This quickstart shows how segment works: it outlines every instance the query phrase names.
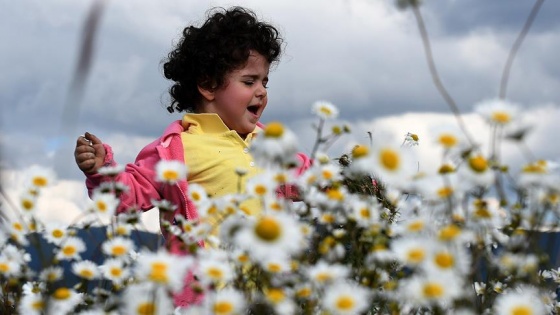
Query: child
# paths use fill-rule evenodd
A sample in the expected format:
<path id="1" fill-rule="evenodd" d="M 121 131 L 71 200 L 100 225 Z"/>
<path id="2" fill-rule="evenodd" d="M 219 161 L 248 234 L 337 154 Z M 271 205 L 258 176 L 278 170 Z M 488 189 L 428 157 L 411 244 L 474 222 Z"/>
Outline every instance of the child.
<path id="1" fill-rule="evenodd" d="M 258 173 L 247 147 L 260 129 L 258 122 L 267 104 L 267 91 L 268 75 L 271 64 L 277 62 L 281 53 L 282 40 L 277 29 L 269 24 L 258 21 L 254 13 L 244 8 L 234 7 L 229 9 L 215 9 L 201 27 L 189 26 L 184 29 L 182 39 L 170 53 L 163 67 L 165 77 L 175 82 L 169 91 L 172 99 L 169 111 L 186 111 L 183 119 L 171 123 L 160 137 L 141 150 L 134 163 L 127 164 L 125 171 L 118 176 L 117 180 L 127 185 L 130 189 L 120 197 L 119 213 L 135 206 L 145 211 L 153 208 L 152 201 L 165 199 L 178 205 L 175 213 L 162 213 L 163 219 L 171 223 L 175 215 L 180 214 L 190 220 L 198 218 L 197 209 L 187 197 L 188 182 L 202 185 L 211 196 L 219 196 L 237 192 L 237 182 L 236 167 L 249 170 L 244 180 Z M 90 193 L 104 181 L 103 175 L 96 173 L 100 167 L 115 164 L 111 147 L 104 143 L 93 134 L 88 133 L 78 138 L 75 153 L 76 164 L 86 175 L 86 185 Z M 189 170 L 187 181 L 181 181 L 176 185 L 162 185 L 156 181 L 155 164 L 161 160 L 176 160 L 186 163 Z M 172 252 L 182 253 L 178 239 L 168 238 L 167 243 Z M 185 292 L 175 303 L 182 305 L 192 302 L 192 298 Z M 301 170 L 309 166 L 309 159 L 300 153 Z"/>

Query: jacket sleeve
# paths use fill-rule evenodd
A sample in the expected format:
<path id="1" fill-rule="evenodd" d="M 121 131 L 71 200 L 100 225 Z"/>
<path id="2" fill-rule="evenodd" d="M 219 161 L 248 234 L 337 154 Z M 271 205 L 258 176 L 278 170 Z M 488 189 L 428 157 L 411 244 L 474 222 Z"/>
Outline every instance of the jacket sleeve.
<path id="1" fill-rule="evenodd" d="M 127 186 L 129 189 L 120 195 L 120 203 L 117 209 L 118 214 L 134 207 L 145 211 L 154 207 L 151 200 L 161 200 L 161 190 L 162 184 L 156 182 L 155 164 L 160 160 L 156 145 L 160 139 L 158 139 L 141 150 L 134 163 L 130 163 L 125 166 L 125 170 L 118 175 L 115 180 Z M 95 174 L 86 174 L 86 186 L 91 197 L 95 188 L 97 188 L 102 183 L 110 180 L 109 178 L 97 173 Z M 105 160 L 105 165 L 110 166 L 116 165 L 113 156 L 112 148 L 108 145 L 104 144 L 107 154 Z"/>

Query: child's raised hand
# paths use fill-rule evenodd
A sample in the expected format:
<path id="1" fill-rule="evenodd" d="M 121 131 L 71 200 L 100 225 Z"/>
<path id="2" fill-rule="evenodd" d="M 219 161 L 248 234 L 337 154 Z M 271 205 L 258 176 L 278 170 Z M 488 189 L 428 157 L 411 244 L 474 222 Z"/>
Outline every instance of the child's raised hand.
<path id="1" fill-rule="evenodd" d="M 106 154 L 106 152 L 101 140 L 94 135 L 87 132 L 86 131 L 85 136 L 80 136 L 77 140 L 77 142 L 74 154 L 76 162 L 81 171 L 85 173 L 96 173 L 99 168 L 103 166 L 104 161 Z"/>

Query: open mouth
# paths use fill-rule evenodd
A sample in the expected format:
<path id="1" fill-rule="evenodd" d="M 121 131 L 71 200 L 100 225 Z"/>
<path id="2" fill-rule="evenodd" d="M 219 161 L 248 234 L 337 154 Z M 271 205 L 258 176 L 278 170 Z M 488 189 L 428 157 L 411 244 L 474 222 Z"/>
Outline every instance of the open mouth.
<path id="1" fill-rule="evenodd" d="M 250 105 L 252 106 L 248 106 L 247 109 L 250 112 L 255 115 L 257 115 L 258 112 L 260 107 L 259 105 Z"/>

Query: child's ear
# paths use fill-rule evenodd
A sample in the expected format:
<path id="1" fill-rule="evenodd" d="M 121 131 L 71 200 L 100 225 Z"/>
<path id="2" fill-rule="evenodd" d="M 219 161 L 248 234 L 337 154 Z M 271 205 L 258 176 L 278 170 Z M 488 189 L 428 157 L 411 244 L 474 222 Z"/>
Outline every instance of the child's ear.
<path id="1" fill-rule="evenodd" d="M 215 97 L 214 94 L 214 89 L 208 89 L 203 87 L 199 85 L 197 85 L 198 90 L 201 95 L 203 96 L 206 101 L 213 101 Z"/>

